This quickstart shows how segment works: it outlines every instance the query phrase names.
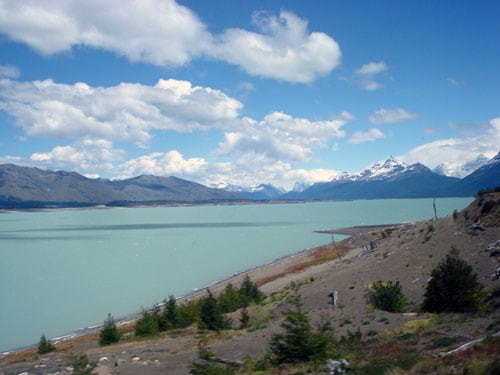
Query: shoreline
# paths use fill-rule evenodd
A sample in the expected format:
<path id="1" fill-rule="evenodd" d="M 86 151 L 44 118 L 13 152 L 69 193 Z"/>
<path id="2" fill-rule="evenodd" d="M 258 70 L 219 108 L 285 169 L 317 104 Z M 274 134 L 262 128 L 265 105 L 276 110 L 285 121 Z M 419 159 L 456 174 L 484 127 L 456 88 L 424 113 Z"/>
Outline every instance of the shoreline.
<path id="1" fill-rule="evenodd" d="M 327 243 L 317 246 L 300 250 L 294 253 L 277 258 L 270 261 L 229 275 L 222 279 L 201 287 L 186 294 L 175 298 L 181 304 L 190 300 L 200 298 L 206 294 L 208 289 L 214 293 L 218 293 L 223 290 L 227 284 L 239 285 L 244 278 L 248 275 L 255 283 L 262 287 L 272 283 L 277 280 L 285 278 L 287 274 L 295 273 L 294 268 L 302 269 L 301 265 L 305 264 L 305 268 L 311 267 L 315 264 L 308 264 L 308 258 L 325 249 L 343 245 L 352 235 L 381 228 L 396 226 L 401 224 L 392 224 L 388 225 L 376 225 L 358 226 L 328 230 L 314 231 L 318 233 L 332 233 L 346 235 L 348 236 L 335 244 Z M 80 340 L 94 336 L 99 332 L 104 323 L 99 323 L 78 329 L 72 332 L 54 338 L 50 338 L 49 341 L 56 345 L 67 342 L 70 346 L 72 341 L 78 342 Z M 135 323 L 140 317 L 143 312 L 134 312 L 115 319 L 116 324 L 119 328 L 125 326 Z M 38 344 L 34 344 L 5 351 L 0 354 L 0 359 L 13 355 L 25 352 L 36 350 Z M 349 248 L 348 252 L 354 250 L 354 248 Z M 349 229 L 349 234 L 345 232 Z"/>

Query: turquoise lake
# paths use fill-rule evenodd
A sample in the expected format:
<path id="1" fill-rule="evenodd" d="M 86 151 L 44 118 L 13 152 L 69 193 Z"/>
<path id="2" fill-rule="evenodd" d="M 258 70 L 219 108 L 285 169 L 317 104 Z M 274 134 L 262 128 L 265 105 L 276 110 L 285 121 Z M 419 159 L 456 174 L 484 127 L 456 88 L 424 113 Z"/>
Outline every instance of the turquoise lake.
<path id="1" fill-rule="evenodd" d="M 0 213 L 0 298 L 2 305 L 0 312 L 0 352 L 38 343 L 42 333 L 51 338 L 58 337 L 102 322 L 110 312 L 117 319 L 135 313 L 171 295 L 181 296 L 240 272 L 305 249 L 330 242 L 330 235 L 318 234 L 313 231 L 359 225 L 397 223 L 429 219 L 433 217 L 432 199 L 398 199 L 337 202 L 201 206 L 72 210 Z M 439 217 L 447 216 L 469 204 L 473 198 L 447 198 L 435 200 Z"/>

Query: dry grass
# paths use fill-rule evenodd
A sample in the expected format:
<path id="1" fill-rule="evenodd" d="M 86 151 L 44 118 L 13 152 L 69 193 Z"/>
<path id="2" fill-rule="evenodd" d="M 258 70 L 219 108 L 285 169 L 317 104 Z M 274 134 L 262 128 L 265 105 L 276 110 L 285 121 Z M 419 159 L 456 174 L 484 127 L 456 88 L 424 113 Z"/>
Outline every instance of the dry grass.
<path id="1" fill-rule="evenodd" d="M 343 256 L 348 253 L 351 249 L 350 247 L 344 244 L 338 244 L 336 245 L 326 245 L 318 248 L 309 254 L 308 259 L 301 263 L 290 266 L 286 270 L 260 279 L 255 282 L 259 287 L 265 284 L 294 273 L 298 273 L 313 266 L 325 263 Z"/>

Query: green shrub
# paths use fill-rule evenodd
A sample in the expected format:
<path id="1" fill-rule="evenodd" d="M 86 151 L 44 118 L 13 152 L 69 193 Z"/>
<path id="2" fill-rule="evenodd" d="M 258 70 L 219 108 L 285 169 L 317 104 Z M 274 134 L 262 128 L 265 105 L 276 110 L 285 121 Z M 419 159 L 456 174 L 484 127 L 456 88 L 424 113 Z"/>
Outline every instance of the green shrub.
<path id="1" fill-rule="evenodd" d="M 481 284 L 477 281 L 477 275 L 472 271 L 472 267 L 459 257 L 458 252 L 454 247 L 431 273 L 431 279 L 428 284 L 424 295 L 423 310 L 430 312 L 472 312 L 478 310 L 483 288 Z"/>
<path id="2" fill-rule="evenodd" d="M 97 366 L 96 362 L 90 362 L 87 356 L 83 355 L 77 356 L 73 354 L 69 354 L 68 358 L 69 364 L 68 362 L 69 367 L 73 368 L 72 375 L 91 375 Z"/>
<path id="3" fill-rule="evenodd" d="M 38 354 L 42 355 L 47 353 L 55 351 L 55 346 L 48 340 L 47 339 L 43 333 L 42 335 L 39 342 L 38 349 Z"/>
<path id="4" fill-rule="evenodd" d="M 108 345 L 119 342 L 121 337 L 120 333 L 117 328 L 114 320 L 110 313 L 108 317 L 104 324 L 104 325 L 100 332 L 99 344 L 103 346 Z"/>
<path id="5" fill-rule="evenodd" d="M 407 305 L 407 300 L 404 296 L 399 281 L 394 284 L 390 281 L 386 282 L 379 280 L 373 284 L 366 293 L 365 297 L 368 303 L 378 309 L 390 312 L 402 312 Z"/>
<path id="6" fill-rule="evenodd" d="M 159 318 L 158 313 L 154 310 L 150 311 L 144 310 L 141 318 L 137 321 L 135 329 L 135 335 L 140 336 L 151 336 L 158 335 L 160 331 Z"/>

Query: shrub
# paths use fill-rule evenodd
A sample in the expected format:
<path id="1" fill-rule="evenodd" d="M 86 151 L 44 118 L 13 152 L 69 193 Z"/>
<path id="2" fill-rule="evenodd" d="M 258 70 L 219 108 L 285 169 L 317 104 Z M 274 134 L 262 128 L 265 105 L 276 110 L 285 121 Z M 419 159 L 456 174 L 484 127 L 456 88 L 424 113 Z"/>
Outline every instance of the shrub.
<path id="1" fill-rule="evenodd" d="M 366 292 L 365 297 L 368 303 L 378 309 L 390 312 L 402 312 L 405 308 L 407 304 L 407 299 L 404 297 L 399 280 L 393 285 L 392 281 L 386 282 L 379 280 L 372 285 L 370 289 Z"/>
<path id="2" fill-rule="evenodd" d="M 47 353 L 55 351 L 55 346 L 48 340 L 47 339 L 43 333 L 42 335 L 39 342 L 38 349 L 38 354 L 42 355 Z"/>
<path id="3" fill-rule="evenodd" d="M 472 267 L 459 257 L 458 250 L 453 248 L 431 273 L 431 279 L 428 284 L 424 295 L 423 310 L 430 312 L 472 312 L 478 310 L 482 291 L 482 286 L 477 280 L 477 275 L 472 271 Z"/>
<path id="4" fill-rule="evenodd" d="M 72 375 L 91 375 L 97 366 L 96 362 L 90 362 L 87 356 L 83 355 L 77 356 L 73 354 L 69 354 L 68 358 L 69 362 L 68 364 L 73 370 Z"/>
<path id="5" fill-rule="evenodd" d="M 159 317 L 156 310 L 149 311 L 145 309 L 141 318 L 137 321 L 135 329 L 135 335 L 140 336 L 151 336 L 159 334 L 160 330 L 159 323 Z"/>
<path id="6" fill-rule="evenodd" d="M 114 320 L 110 313 L 108 317 L 104 324 L 104 325 L 100 332 L 99 344 L 103 346 L 108 345 L 119 342 L 121 337 L 120 333 L 117 328 Z"/>

